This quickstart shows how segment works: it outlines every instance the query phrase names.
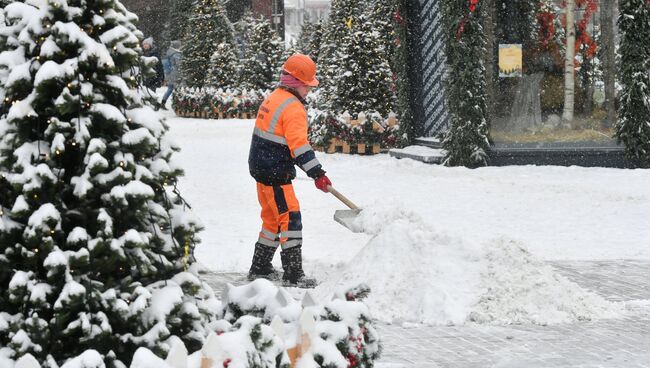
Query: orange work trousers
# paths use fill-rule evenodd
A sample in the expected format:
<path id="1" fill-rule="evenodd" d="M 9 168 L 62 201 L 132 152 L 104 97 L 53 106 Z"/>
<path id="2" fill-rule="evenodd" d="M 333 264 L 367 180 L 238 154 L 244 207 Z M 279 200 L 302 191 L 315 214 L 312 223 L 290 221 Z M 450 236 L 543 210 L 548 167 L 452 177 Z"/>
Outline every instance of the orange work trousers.
<path id="1" fill-rule="evenodd" d="M 258 243 L 267 246 L 276 248 L 281 245 L 283 250 L 302 245 L 302 223 L 301 219 L 300 206 L 295 194 L 292 184 L 272 186 L 257 183 L 258 199 L 262 209 L 261 216 L 263 224 L 259 236 Z"/>

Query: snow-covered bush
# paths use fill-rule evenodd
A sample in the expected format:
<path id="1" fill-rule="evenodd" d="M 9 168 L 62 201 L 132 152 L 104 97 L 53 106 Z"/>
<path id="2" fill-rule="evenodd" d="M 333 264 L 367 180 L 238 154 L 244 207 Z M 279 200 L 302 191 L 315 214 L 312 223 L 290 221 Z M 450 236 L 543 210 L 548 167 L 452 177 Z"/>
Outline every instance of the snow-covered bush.
<path id="1" fill-rule="evenodd" d="M 316 303 L 310 292 L 306 293 L 302 301 L 297 301 L 287 290 L 279 289 L 267 280 L 257 280 L 250 284 L 238 287 L 228 286 L 223 295 L 223 308 L 219 308 L 221 318 L 210 325 L 211 332 L 201 349 L 188 356 L 188 349 L 177 336 L 167 339 L 168 353 L 162 353 L 143 347 L 135 351 L 130 368 L 288 368 L 297 362 L 303 367 L 344 368 L 371 368 L 379 357 L 381 348 L 367 308 L 363 303 L 356 301 L 368 294 L 369 288 L 364 285 L 340 293 L 332 300 L 323 304 Z M 66 362 L 61 368 L 86 368 L 125 367 L 115 363 L 114 355 L 102 355 L 91 348 Z M 0 362 L 10 367 L 14 364 L 0 348 Z M 39 368 L 38 361 L 27 355 L 21 359 L 34 363 L 29 368 Z"/>
<path id="2" fill-rule="evenodd" d="M 244 355 L 240 352 L 225 352 L 227 339 L 222 337 L 223 342 L 221 350 L 204 346 L 203 353 L 209 355 L 211 351 L 220 350 L 219 361 L 231 360 L 233 364 L 240 360 L 239 356 L 261 356 L 264 351 L 275 354 L 276 367 L 283 367 L 288 361 L 285 351 L 292 352 L 292 348 L 299 346 L 303 348 L 301 352 L 304 366 L 341 368 L 360 367 L 372 367 L 380 354 L 380 344 L 367 307 L 359 300 L 370 291 L 364 285 L 342 293 L 333 300 L 322 304 L 317 303 L 308 291 L 301 302 L 297 302 L 285 289 L 279 289 L 267 280 L 257 280 L 250 284 L 239 287 L 229 286 L 224 292 L 222 326 L 233 326 L 216 332 L 226 336 L 230 333 L 241 338 L 241 332 L 245 331 L 244 341 L 250 338 L 256 348 Z M 275 333 L 275 338 L 267 334 L 269 325 Z M 249 367 L 268 367 L 275 366 L 260 364 Z M 271 356 L 261 360 L 270 361 Z M 278 351 L 277 344 L 283 348 Z M 211 337 L 206 345 L 211 344 Z M 294 356 L 289 353 L 289 360 Z M 248 346 L 243 343 L 239 346 Z"/>

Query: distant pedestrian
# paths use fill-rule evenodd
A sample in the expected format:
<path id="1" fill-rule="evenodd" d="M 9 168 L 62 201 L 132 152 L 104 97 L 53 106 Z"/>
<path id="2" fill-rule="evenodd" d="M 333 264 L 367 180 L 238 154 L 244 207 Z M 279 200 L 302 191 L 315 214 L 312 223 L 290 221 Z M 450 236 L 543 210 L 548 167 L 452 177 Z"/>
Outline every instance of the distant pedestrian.
<path id="1" fill-rule="evenodd" d="M 156 57 L 159 61 L 154 65 L 155 74 L 144 81 L 145 86 L 150 89 L 155 90 L 162 86 L 164 78 L 164 72 L 162 64 L 160 60 L 160 53 L 155 44 L 153 38 L 149 37 L 143 41 L 142 48 L 143 46 L 143 55 L 146 57 Z"/>
<path id="2" fill-rule="evenodd" d="M 167 90 L 164 95 L 161 102 L 162 107 L 166 109 L 166 102 L 171 95 L 178 81 L 180 65 L 182 57 L 181 48 L 181 42 L 177 40 L 171 42 L 171 44 L 165 56 L 162 61 L 163 68 L 165 77 L 165 81 L 167 85 Z"/>

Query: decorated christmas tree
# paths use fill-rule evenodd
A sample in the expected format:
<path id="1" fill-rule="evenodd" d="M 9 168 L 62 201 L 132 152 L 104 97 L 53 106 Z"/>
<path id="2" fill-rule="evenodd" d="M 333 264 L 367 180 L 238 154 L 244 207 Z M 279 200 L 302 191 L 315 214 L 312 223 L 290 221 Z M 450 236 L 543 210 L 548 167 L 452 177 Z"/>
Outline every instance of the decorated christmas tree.
<path id="1" fill-rule="evenodd" d="M 243 38 L 245 43 L 244 48 L 244 55 L 241 61 L 241 72 L 240 87 L 246 89 L 272 89 L 279 79 L 281 68 L 284 61 L 284 42 L 277 34 L 268 20 L 262 16 L 255 18 L 248 14 L 240 25 Z"/>
<path id="2" fill-rule="evenodd" d="M 55 367 L 87 350 L 96 349 L 109 368 L 126 367 L 137 347 L 146 347 L 162 356 L 168 349 L 167 339 L 173 335 L 182 338 L 191 351 L 200 348 L 214 315 L 214 296 L 192 271 L 192 254 L 201 225 L 187 212 L 185 202 L 169 189 L 183 172 L 171 159 L 175 149 L 166 138 L 167 125 L 153 110 L 139 88 L 144 72 L 151 68 L 151 61 L 142 57 L 140 46 L 142 35 L 133 24 L 138 19 L 118 1 L 30 1 L 10 3 L 4 10 L 6 24 L 0 28 L 0 91 L 4 92 L 0 120 L 0 345 L 12 360 L 31 353 L 45 367 Z"/>
<path id="3" fill-rule="evenodd" d="M 221 0 L 198 0 L 193 8 L 193 13 L 189 20 L 183 40 L 183 58 L 181 68 L 181 74 L 183 82 L 186 86 L 193 87 L 202 87 L 208 84 L 208 75 L 207 71 L 210 71 L 210 60 L 218 45 L 225 42 L 232 44 L 233 40 L 232 27 L 227 17 Z"/>
<path id="4" fill-rule="evenodd" d="M 225 89 L 230 88 L 237 87 L 239 83 L 240 77 L 239 78 L 240 68 L 239 59 L 232 44 L 224 42 L 218 45 L 214 53 L 211 58 L 211 66 L 208 84 L 213 87 Z"/>
<path id="5" fill-rule="evenodd" d="M 469 3 L 463 0 L 450 0 L 443 3 L 443 15 L 445 19 L 446 37 L 446 52 L 449 65 L 449 73 L 447 79 L 447 99 L 451 117 L 451 125 L 443 141 L 444 148 L 447 152 L 445 164 L 453 166 L 464 166 L 473 167 L 485 165 L 487 161 L 487 150 L 489 146 L 485 96 L 486 90 L 485 71 L 483 56 L 486 42 L 480 20 L 482 10 L 477 0 L 473 0 Z"/>
<path id="6" fill-rule="evenodd" d="M 376 110 L 385 116 L 393 109 L 395 98 L 392 73 L 381 34 L 376 31 L 376 25 L 368 14 L 364 12 L 365 2 L 357 0 L 339 0 L 333 2 L 331 15 L 321 50 L 320 61 L 320 68 L 323 75 L 323 93 L 325 109 L 341 112 L 348 111 L 353 115 L 366 111 Z"/>
<path id="7" fill-rule="evenodd" d="M 620 80 L 623 87 L 620 97 L 620 104 L 616 129 L 616 136 L 619 142 L 625 143 L 627 157 L 646 167 L 650 167 L 650 91 L 648 87 L 650 83 L 650 24 L 650 4 L 645 0 L 621 0 L 619 4 L 620 15 L 618 21 L 621 37 L 619 52 L 621 57 Z"/>

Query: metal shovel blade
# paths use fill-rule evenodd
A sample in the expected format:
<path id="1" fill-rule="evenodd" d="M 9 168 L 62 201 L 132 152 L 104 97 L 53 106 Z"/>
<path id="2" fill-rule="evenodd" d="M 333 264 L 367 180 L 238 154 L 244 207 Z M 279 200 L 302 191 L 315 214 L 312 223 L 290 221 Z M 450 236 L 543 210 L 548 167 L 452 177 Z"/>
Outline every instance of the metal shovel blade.
<path id="1" fill-rule="evenodd" d="M 336 210 L 334 216 L 334 220 L 350 230 L 355 233 L 362 233 L 363 229 L 359 226 L 355 224 L 355 219 L 358 217 L 362 210 L 360 209 L 356 209 L 352 210 Z"/>

